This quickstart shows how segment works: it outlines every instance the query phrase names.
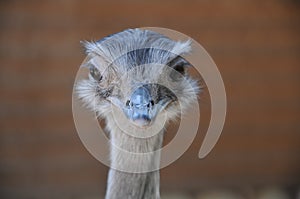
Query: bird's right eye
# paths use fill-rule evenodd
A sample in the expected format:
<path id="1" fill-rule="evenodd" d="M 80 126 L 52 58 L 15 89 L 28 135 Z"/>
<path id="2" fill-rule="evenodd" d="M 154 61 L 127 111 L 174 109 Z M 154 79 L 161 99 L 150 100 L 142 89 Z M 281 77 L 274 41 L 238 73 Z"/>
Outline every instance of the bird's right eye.
<path id="1" fill-rule="evenodd" d="M 93 78 L 98 81 L 101 81 L 102 80 L 102 76 L 99 70 L 94 66 L 93 65 L 90 69 L 90 73 Z"/>
<path id="2" fill-rule="evenodd" d="M 130 100 L 127 100 L 126 102 L 126 106 L 130 106 Z"/>

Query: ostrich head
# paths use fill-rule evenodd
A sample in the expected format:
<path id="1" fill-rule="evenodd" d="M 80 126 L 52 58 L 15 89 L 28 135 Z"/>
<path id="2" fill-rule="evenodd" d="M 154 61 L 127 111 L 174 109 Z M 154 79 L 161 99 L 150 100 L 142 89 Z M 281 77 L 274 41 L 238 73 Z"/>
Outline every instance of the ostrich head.
<path id="1" fill-rule="evenodd" d="M 176 42 L 158 33 L 149 30 L 133 29 L 129 29 L 95 42 L 84 42 L 87 58 L 83 65 L 89 68 L 89 75 L 88 79 L 80 81 L 76 88 L 79 96 L 89 108 L 96 112 L 98 116 L 106 119 L 113 115 L 114 118 L 118 118 L 123 121 L 122 125 L 131 125 L 139 129 L 147 129 L 154 125 L 156 121 L 175 119 L 184 109 L 197 100 L 196 95 L 199 89 L 196 81 L 191 78 L 187 72 L 187 68 L 191 64 L 181 56 L 190 51 L 190 41 L 182 42 Z"/>

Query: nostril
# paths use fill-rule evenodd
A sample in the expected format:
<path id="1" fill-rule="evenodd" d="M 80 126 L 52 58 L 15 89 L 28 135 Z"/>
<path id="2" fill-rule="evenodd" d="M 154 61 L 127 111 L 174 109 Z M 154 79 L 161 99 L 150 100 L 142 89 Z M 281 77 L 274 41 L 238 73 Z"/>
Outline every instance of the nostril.
<path id="1" fill-rule="evenodd" d="M 147 108 L 149 108 L 153 106 L 154 106 L 154 101 L 152 100 L 147 104 Z"/>
<path id="2" fill-rule="evenodd" d="M 154 101 L 152 99 L 150 102 L 151 106 L 154 106 Z"/>

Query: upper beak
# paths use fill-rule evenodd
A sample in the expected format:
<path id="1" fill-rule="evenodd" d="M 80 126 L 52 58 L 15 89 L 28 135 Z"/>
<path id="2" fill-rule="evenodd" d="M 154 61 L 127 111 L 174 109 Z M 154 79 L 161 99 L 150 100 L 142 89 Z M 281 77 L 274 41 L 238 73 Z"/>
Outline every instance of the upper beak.
<path id="1" fill-rule="evenodd" d="M 150 125 L 155 119 L 158 113 L 166 107 L 170 102 L 178 100 L 173 92 L 167 88 L 161 85 L 155 84 L 147 84 L 138 88 L 131 94 L 130 99 L 126 103 L 123 110 L 128 119 L 132 121 L 136 125 L 140 127 L 145 127 Z M 153 98 L 151 90 L 155 91 L 154 95 L 156 96 L 154 100 Z"/>
<path id="2" fill-rule="evenodd" d="M 127 117 L 136 125 L 142 127 L 148 126 L 154 119 L 156 115 L 156 111 L 154 107 L 154 102 L 151 96 L 149 88 L 142 86 L 135 90 L 132 94 L 130 98 L 131 99 L 126 102 L 126 107 L 124 111 Z"/>

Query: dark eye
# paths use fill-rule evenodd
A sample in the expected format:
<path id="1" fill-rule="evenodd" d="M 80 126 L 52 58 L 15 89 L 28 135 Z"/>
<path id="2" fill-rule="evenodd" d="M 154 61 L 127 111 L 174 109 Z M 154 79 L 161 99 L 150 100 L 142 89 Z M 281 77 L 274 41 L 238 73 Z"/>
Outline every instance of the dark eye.
<path id="1" fill-rule="evenodd" d="M 184 71 L 184 66 L 182 65 L 176 65 L 175 67 L 174 65 L 174 70 L 175 70 L 180 73 L 183 74 L 184 74 L 185 70 Z"/>
<path id="2" fill-rule="evenodd" d="M 93 67 L 90 68 L 90 73 L 91 75 L 95 80 L 100 81 L 102 80 L 102 76 L 100 72 L 97 68 L 93 66 Z"/>
<path id="3" fill-rule="evenodd" d="M 178 81 L 182 78 L 185 73 L 185 70 L 183 66 L 181 65 L 176 65 L 176 67 L 175 65 L 170 73 L 170 77 L 175 81 Z"/>
<path id="4" fill-rule="evenodd" d="M 181 74 L 184 74 L 185 72 L 185 67 L 190 66 L 190 63 L 186 61 L 183 57 L 179 56 L 176 57 L 167 63 L 168 67 L 169 66 Z"/>
<path id="5" fill-rule="evenodd" d="M 130 104 L 130 100 L 127 100 L 126 102 L 126 106 L 129 106 Z"/>

